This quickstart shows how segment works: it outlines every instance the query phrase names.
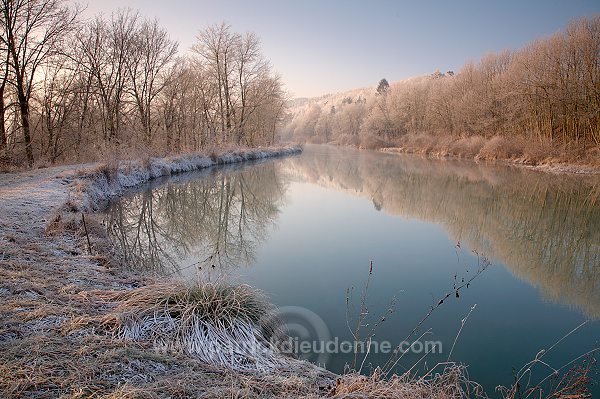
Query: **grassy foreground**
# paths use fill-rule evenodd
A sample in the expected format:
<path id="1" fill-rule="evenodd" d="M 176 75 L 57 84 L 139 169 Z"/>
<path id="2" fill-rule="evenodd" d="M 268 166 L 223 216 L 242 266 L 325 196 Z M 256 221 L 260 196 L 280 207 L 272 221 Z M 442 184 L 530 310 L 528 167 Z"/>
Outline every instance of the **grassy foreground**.
<path id="1" fill-rule="evenodd" d="M 185 332 L 185 321 L 212 324 L 225 321 L 221 311 L 246 321 L 246 327 L 255 328 L 255 316 L 270 309 L 270 305 L 248 287 L 200 287 L 194 290 L 171 285 L 159 284 L 143 276 L 128 274 L 120 270 L 118 259 L 106 236 L 104 227 L 88 214 L 85 229 L 79 209 L 95 209 L 103 200 L 117 194 L 127 186 L 142 183 L 154 177 L 218 164 L 286 154 L 297 150 L 269 150 L 222 154 L 206 157 L 194 154 L 175 160 L 157 160 L 114 167 L 107 165 L 91 165 L 40 170 L 0 176 L 0 207 L 3 217 L 0 223 L 0 372 L 0 398 L 59 398 L 216 397 L 276 397 L 313 395 L 326 389 L 332 375 L 323 370 L 290 359 L 274 373 L 244 371 L 209 361 L 189 351 L 179 350 L 174 340 L 171 348 L 158 348 L 155 338 L 137 335 L 133 331 L 136 321 L 142 321 L 137 332 L 143 332 L 143 325 L 158 306 L 167 302 L 173 319 L 180 323 L 180 330 Z M 224 327 L 215 331 L 225 333 L 230 330 Z M 231 313 L 237 307 L 240 314 Z"/>

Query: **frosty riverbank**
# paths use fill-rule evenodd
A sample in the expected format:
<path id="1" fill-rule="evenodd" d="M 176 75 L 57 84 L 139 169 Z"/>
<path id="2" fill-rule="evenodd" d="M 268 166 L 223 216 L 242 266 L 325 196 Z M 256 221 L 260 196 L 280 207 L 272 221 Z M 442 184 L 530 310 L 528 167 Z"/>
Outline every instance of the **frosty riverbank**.
<path id="1" fill-rule="evenodd" d="M 149 342 L 126 342 L 106 333 L 102 321 L 116 304 L 109 294 L 124 293 L 156 282 L 142 276 L 123 273 L 112 267 L 110 249 L 107 245 L 102 226 L 90 217 L 86 226 L 93 250 L 89 254 L 78 211 L 96 209 L 101 202 L 117 195 L 127 188 L 142 184 L 154 178 L 217 165 L 298 153 L 299 147 L 230 152 L 210 157 L 197 154 L 121 164 L 112 171 L 99 164 L 72 165 L 0 175 L 0 291 L 2 319 L 0 323 L 0 393 L 4 398 L 31 397 L 39 398 L 62 397 L 136 397 L 151 393 L 166 396 L 175 393 L 186 396 L 206 395 L 211 396 L 234 395 L 252 396 L 251 386 L 271 386 L 271 396 L 281 396 L 290 389 L 290 379 L 293 374 L 293 384 L 302 387 L 304 394 L 319 391 L 319 385 L 327 384 L 324 371 L 299 362 L 294 369 L 282 369 L 277 373 L 260 375 L 244 375 L 226 368 L 213 366 L 181 353 L 157 353 Z"/>

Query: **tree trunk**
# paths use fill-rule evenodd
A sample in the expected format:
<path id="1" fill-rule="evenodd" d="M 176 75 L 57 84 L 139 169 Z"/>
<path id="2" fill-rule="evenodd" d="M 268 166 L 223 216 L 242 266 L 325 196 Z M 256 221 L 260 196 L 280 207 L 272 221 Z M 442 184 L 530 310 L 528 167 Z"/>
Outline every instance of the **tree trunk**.
<path id="1" fill-rule="evenodd" d="M 7 149 L 7 140 L 5 120 L 5 114 L 4 91 L 4 85 L 0 89 L 0 151 Z"/>
<path id="2" fill-rule="evenodd" d="M 27 97 L 24 91 L 23 83 L 22 79 L 17 79 L 17 90 L 20 113 L 24 140 L 25 144 L 25 148 L 27 159 L 29 166 L 33 166 L 34 160 L 30 130 L 29 110 L 29 106 Z"/>

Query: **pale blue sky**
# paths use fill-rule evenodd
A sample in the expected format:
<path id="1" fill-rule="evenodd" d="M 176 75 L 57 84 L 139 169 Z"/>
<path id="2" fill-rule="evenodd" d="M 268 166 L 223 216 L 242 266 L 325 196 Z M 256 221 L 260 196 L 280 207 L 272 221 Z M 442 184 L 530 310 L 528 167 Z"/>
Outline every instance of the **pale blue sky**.
<path id="1" fill-rule="evenodd" d="M 368 1 L 314 0 L 277 1 L 273 0 L 95 0 L 89 2 L 86 17 L 100 11 L 108 13 L 120 7 L 139 9 L 145 16 L 158 18 L 174 39 L 180 41 L 180 50 L 185 51 L 192 45 L 199 30 L 209 25 L 226 21 L 238 32 L 254 31 L 261 37 L 264 53 L 281 75 L 288 90 L 296 97 L 312 96 L 355 88 L 374 85 L 383 77 L 393 81 L 435 71 L 458 70 L 467 60 L 476 60 L 486 53 L 507 48 L 517 48 L 536 38 L 549 35 L 565 27 L 571 19 L 583 16 L 593 16 L 600 13 L 600 0 L 477 1 L 473 0 L 427 1 L 372 0 Z"/>

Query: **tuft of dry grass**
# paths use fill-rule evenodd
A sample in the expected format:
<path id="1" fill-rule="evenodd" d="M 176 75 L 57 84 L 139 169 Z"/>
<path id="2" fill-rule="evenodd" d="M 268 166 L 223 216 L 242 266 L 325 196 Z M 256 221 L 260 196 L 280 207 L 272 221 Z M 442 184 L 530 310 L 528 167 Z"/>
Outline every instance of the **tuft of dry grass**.
<path id="1" fill-rule="evenodd" d="M 389 143 L 381 138 L 373 134 L 364 133 L 359 135 L 359 148 L 364 149 L 379 149 L 389 147 Z"/>
<path id="2" fill-rule="evenodd" d="M 359 137 L 357 135 L 345 134 L 341 134 L 336 140 L 332 142 L 332 144 L 346 146 L 354 146 L 358 147 L 360 143 Z M 318 140 L 314 136 L 311 141 L 312 143 L 312 140 Z"/>
<path id="3" fill-rule="evenodd" d="M 472 136 L 468 137 L 462 137 L 457 140 L 450 143 L 448 147 L 448 153 L 452 156 L 460 158 L 473 158 L 477 156 L 483 148 L 485 143 L 485 139 L 481 136 Z"/>
<path id="4" fill-rule="evenodd" d="M 483 388 L 469 379 L 464 366 L 452 364 L 446 364 L 440 373 L 431 373 L 419 378 L 407 373 L 402 375 L 395 374 L 388 378 L 383 378 L 383 373 L 377 369 L 370 377 L 355 373 L 350 373 L 338 378 L 330 396 L 336 398 L 345 398 L 349 397 L 383 399 L 460 399 L 484 397 Z"/>
<path id="5" fill-rule="evenodd" d="M 150 285 L 122 293 L 109 294 L 118 304 L 112 312 L 103 318 L 102 324 L 110 328 L 118 338 L 151 342 L 158 350 L 185 353 L 195 357 L 207 363 L 242 371 L 269 371 L 286 365 L 285 357 L 279 353 L 272 339 L 280 335 L 275 309 L 260 292 L 246 285 L 227 286 L 222 284 L 202 283 L 194 287 L 173 283 Z"/>
<path id="6" fill-rule="evenodd" d="M 487 160 L 507 160 L 520 158 L 524 155 L 520 145 L 513 140 L 509 140 L 501 136 L 495 136 L 486 141 L 483 147 L 477 155 L 476 153 L 476 159 Z"/>

